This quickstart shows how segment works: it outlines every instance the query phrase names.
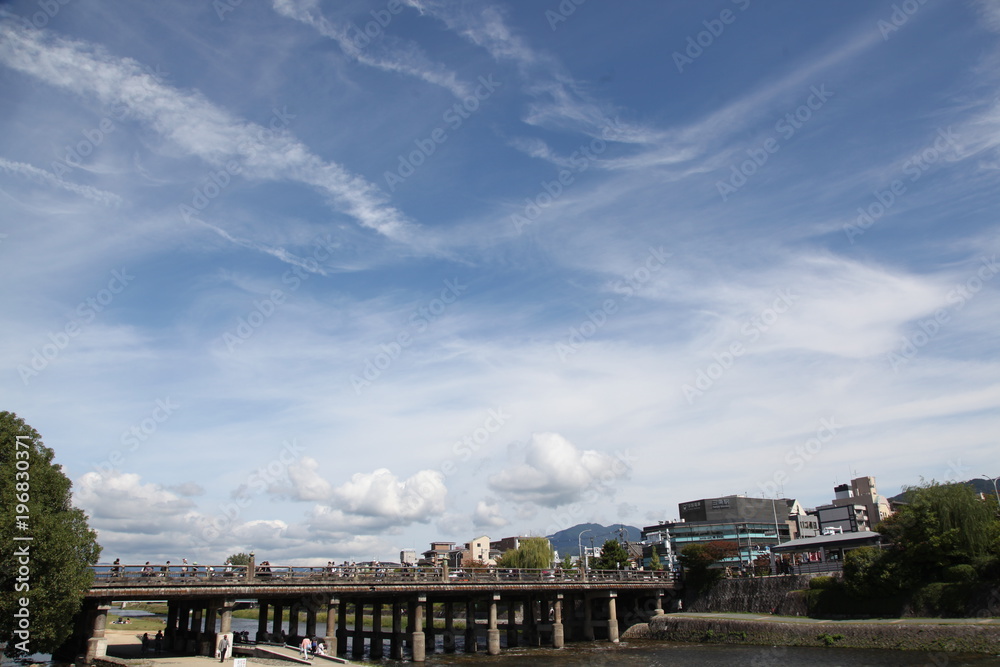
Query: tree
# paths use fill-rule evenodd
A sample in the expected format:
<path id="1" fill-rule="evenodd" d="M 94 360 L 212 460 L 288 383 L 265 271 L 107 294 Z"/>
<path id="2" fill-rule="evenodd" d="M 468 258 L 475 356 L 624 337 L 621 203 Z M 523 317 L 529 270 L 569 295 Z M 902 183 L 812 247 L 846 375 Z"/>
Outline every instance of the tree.
<path id="1" fill-rule="evenodd" d="M 654 571 L 659 571 L 663 570 L 663 566 L 657 550 L 655 546 L 653 546 L 651 552 L 650 564 L 650 568 Z"/>
<path id="2" fill-rule="evenodd" d="M 520 540 L 520 546 L 516 549 L 510 550 L 504 553 L 497 562 L 498 567 L 526 569 L 542 569 L 551 567 L 554 556 L 554 552 L 548 539 L 543 537 L 531 537 Z"/>
<path id="3" fill-rule="evenodd" d="M 43 445 L 40 434 L 13 413 L 2 411 L 0 415 L 0 561 L 0 641 L 6 642 L 5 654 L 12 656 L 36 652 L 52 653 L 72 634 L 74 617 L 81 608 L 82 600 L 93 579 L 92 565 L 98 561 L 101 549 L 83 511 L 71 505 L 71 483 L 58 464 L 53 463 L 54 452 Z M 20 620 L 28 615 L 29 634 L 22 630 Z"/>
<path id="4" fill-rule="evenodd" d="M 561 562 L 560 566 L 563 570 L 567 571 L 574 570 L 575 566 L 571 554 L 565 554 Z"/>
<path id="5" fill-rule="evenodd" d="M 615 570 L 624 569 L 629 561 L 629 557 L 627 552 L 620 542 L 614 539 L 608 539 L 602 546 L 601 551 L 601 555 L 592 561 L 591 568 L 594 569 Z"/>
<path id="6" fill-rule="evenodd" d="M 724 570 L 712 566 L 737 553 L 737 545 L 730 541 L 714 541 L 705 543 L 695 543 L 687 545 L 681 549 L 678 559 L 683 569 L 685 584 L 693 590 L 698 590 L 721 578 Z"/>
<path id="7" fill-rule="evenodd" d="M 230 564 L 234 566 L 244 566 L 249 565 L 250 559 L 250 554 L 243 552 L 233 554 L 227 559 Z"/>

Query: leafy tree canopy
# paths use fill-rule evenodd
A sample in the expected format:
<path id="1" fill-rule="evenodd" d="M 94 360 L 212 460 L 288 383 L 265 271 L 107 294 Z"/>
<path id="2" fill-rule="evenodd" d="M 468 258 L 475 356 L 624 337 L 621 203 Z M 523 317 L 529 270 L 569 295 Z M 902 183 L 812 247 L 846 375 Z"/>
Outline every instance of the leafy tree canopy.
<path id="1" fill-rule="evenodd" d="M 249 564 L 250 560 L 250 554 L 243 552 L 238 552 L 240 553 L 235 553 L 229 556 L 228 560 L 231 565 L 238 566 L 245 566 Z"/>
<path id="2" fill-rule="evenodd" d="M 543 537 L 528 537 L 520 540 L 520 546 L 516 549 L 510 550 L 503 554 L 497 562 L 498 566 L 506 568 L 542 569 L 551 567 L 554 556 L 554 552 L 548 539 Z"/>
<path id="3" fill-rule="evenodd" d="M 663 569 L 663 566 L 657 550 L 655 546 L 653 546 L 651 552 L 650 564 L 650 568 L 655 571 L 659 571 Z"/>
<path id="4" fill-rule="evenodd" d="M 608 539 L 602 546 L 601 555 L 593 560 L 590 565 L 591 569 L 619 570 L 624 569 L 627 565 L 629 560 L 629 556 L 623 545 L 615 539 Z"/>
<path id="5" fill-rule="evenodd" d="M 14 657 L 26 652 L 52 653 L 72 634 L 73 617 L 80 609 L 83 596 L 92 582 L 93 574 L 89 566 L 97 562 L 101 549 L 83 511 L 71 505 L 71 481 L 53 461 L 54 452 L 43 445 L 40 434 L 14 414 L 4 411 L 0 413 L 0 641 L 6 642 L 5 654 Z M 30 617 L 30 636 L 26 639 L 16 631 L 21 630 L 17 615 L 25 607 Z M 14 540 L 28 536 L 31 540 Z"/>

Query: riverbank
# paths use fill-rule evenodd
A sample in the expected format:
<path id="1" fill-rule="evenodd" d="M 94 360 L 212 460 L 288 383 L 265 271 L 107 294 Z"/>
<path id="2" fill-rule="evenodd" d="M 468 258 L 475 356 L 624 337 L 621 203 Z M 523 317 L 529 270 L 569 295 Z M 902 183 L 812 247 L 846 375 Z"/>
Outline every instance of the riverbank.
<path id="1" fill-rule="evenodd" d="M 804 618 L 745 614 L 672 613 L 651 619 L 649 623 L 631 627 L 626 636 L 678 642 L 737 644 L 764 646 L 834 646 L 844 648 L 888 649 L 951 653 L 956 652 L 1000 655 L 1000 619 L 876 619 L 835 621 Z"/>

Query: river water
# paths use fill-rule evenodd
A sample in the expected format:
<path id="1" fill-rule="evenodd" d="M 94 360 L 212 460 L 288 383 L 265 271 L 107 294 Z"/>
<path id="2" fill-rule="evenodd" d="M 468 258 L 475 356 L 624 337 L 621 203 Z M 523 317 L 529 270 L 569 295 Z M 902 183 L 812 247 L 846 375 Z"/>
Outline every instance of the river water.
<path id="1" fill-rule="evenodd" d="M 426 665 L 526 665 L 546 667 L 709 667 L 736 665 L 751 667 L 1000 667 L 1000 656 L 934 653 L 929 652 L 832 648 L 735 646 L 711 644 L 685 644 L 640 640 L 628 640 L 615 645 L 604 642 L 569 643 L 565 649 L 535 648 L 504 649 L 500 656 L 487 656 L 483 650 L 476 654 L 428 652 Z M 36 655 L 25 661 L 2 660 L 2 667 L 31 664 L 41 667 L 57 667 L 46 656 Z M 257 620 L 233 618 L 233 631 L 257 632 Z M 383 665 L 410 665 L 414 663 L 382 660 Z M 463 634 L 459 632 L 455 642 L 461 651 Z M 145 616 L 144 612 L 135 611 L 126 615 Z M 441 641 L 440 634 L 437 638 L 440 651 Z"/>

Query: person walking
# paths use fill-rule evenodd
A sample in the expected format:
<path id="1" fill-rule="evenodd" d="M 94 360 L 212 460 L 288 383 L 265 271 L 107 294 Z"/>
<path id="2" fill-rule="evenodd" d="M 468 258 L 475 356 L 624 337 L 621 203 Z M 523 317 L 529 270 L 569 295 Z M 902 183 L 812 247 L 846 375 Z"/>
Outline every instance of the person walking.
<path id="1" fill-rule="evenodd" d="M 227 653 L 229 646 L 228 635 L 223 635 L 220 641 L 219 646 L 219 652 L 220 662 L 225 662 Z"/>
<path id="2" fill-rule="evenodd" d="M 304 636 L 300 644 L 300 647 L 302 658 L 307 660 L 310 658 L 309 653 L 311 646 L 311 640 L 308 636 Z"/>

